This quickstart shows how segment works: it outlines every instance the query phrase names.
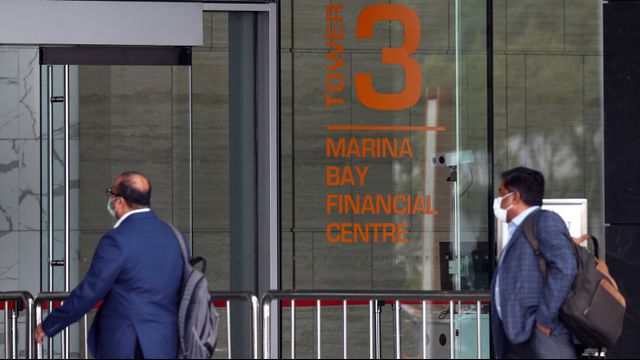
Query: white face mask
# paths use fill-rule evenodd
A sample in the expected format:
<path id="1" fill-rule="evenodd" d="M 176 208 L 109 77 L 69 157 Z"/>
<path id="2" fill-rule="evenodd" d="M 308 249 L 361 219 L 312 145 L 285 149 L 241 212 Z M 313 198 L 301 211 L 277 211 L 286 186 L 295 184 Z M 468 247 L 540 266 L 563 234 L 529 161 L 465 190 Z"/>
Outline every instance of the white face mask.
<path id="1" fill-rule="evenodd" d="M 111 198 L 108 199 L 107 209 L 111 217 L 115 219 L 116 218 L 116 214 L 114 209 L 112 207 L 111 202 Z"/>
<path id="2" fill-rule="evenodd" d="M 504 196 L 500 197 L 496 197 L 494 200 L 493 207 L 494 214 L 498 220 L 502 222 L 506 222 L 507 220 L 507 216 L 508 210 L 510 210 L 513 206 L 513 204 L 509 206 L 509 207 L 505 209 L 501 207 L 502 200 L 507 197 L 512 195 L 512 193 L 509 193 Z"/>

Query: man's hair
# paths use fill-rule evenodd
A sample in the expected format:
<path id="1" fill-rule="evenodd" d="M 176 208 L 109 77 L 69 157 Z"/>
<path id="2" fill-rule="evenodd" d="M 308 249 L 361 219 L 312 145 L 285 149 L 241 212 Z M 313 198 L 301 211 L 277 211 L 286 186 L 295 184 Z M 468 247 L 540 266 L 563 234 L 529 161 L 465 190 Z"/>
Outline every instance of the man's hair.
<path id="1" fill-rule="evenodd" d="M 545 180 L 543 175 L 538 171 L 524 167 L 517 167 L 506 171 L 501 174 L 504 185 L 510 192 L 518 192 L 523 202 L 530 206 L 542 206 L 544 195 Z"/>
<path id="2" fill-rule="evenodd" d="M 123 197 L 129 207 L 133 208 L 150 207 L 151 189 L 151 184 L 149 180 L 141 174 L 135 171 L 126 171 L 120 174 L 121 180 L 116 186 L 116 192 Z M 142 177 L 147 180 L 149 186 L 148 191 L 142 191 L 136 183 L 135 185 L 134 178 L 138 176 Z"/>

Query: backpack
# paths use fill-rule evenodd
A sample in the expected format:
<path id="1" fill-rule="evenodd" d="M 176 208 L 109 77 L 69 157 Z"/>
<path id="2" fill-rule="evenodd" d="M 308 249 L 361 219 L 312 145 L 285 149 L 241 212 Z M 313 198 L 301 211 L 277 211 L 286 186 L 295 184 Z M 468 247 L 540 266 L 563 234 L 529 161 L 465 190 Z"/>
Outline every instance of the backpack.
<path id="1" fill-rule="evenodd" d="M 189 261 L 188 253 L 183 236 L 175 227 L 171 226 L 178 240 L 184 261 L 184 269 L 182 278 L 178 316 L 179 338 L 179 347 L 178 358 L 193 359 L 207 359 L 211 358 L 215 350 L 217 342 L 218 324 L 219 315 L 211 300 L 207 280 L 203 273 L 206 269 L 206 261 L 201 257 L 197 257 Z M 203 262 L 203 270 L 199 271 L 193 267 L 199 262 Z"/>
<path id="2" fill-rule="evenodd" d="M 611 276 L 605 263 L 601 261 L 584 247 L 577 245 L 572 241 L 571 242 L 578 265 L 578 272 L 571 289 L 560 310 L 560 319 L 565 325 L 584 345 L 597 348 L 612 347 L 621 335 L 626 307 L 626 302 L 623 296 L 619 291 L 616 283 Z M 525 234 L 539 260 L 541 273 L 545 279 L 547 274 L 545 257 L 540 250 L 538 241 L 533 230 L 533 223 L 539 214 L 534 214 L 525 220 L 524 228 Z M 598 247 L 596 237 L 592 237 L 596 254 Z"/>

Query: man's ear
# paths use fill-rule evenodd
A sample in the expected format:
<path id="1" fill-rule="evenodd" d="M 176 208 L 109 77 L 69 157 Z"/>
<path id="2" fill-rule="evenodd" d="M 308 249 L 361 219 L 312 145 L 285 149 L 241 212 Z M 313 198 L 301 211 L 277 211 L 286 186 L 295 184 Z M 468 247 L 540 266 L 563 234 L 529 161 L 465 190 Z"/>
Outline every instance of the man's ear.
<path id="1" fill-rule="evenodd" d="M 521 196 L 519 192 L 515 191 L 514 191 L 512 196 L 513 198 L 513 202 L 516 203 L 522 202 Z"/>

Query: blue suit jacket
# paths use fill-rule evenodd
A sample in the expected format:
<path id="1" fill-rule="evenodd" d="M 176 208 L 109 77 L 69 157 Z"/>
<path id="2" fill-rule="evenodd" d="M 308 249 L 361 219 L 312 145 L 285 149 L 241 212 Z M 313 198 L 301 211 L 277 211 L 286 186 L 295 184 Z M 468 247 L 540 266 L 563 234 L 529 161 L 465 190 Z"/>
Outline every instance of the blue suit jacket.
<path id="1" fill-rule="evenodd" d="M 178 341 L 177 312 L 179 292 L 184 264 L 176 238 L 171 227 L 159 219 L 150 211 L 130 215 L 119 226 L 102 237 L 97 247 L 89 270 L 82 282 L 75 288 L 62 307 L 52 312 L 43 323 L 43 329 L 48 336 L 53 336 L 79 319 L 100 301 L 105 300 L 93 322 L 88 339 L 90 350 L 96 358 L 114 358 L 133 357 L 137 338 L 146 358 L 173 358 L 177 357 Z"/>
<path id="2" fill-rule="evenodd" d="M 529 339 L 537 321 L 550 328 L 554 336 L 566 333 L 567 329 L 559 319 L 559 310 L 571 288 L 577 272 L 577 261 L 573 252 L 570 235 L 564 221 L 555 213 L 543 210 L 536 210 L 528 216 L 539 215 L 534 224 L 534 232 L 538 240 L 540 248 L 547 262 L 547 280 L 543 281 L 538 259 L 524 232 L 524 225 L 526 220 L 522 222 L 503 251 L 501 261 L 494 275 L 491 287 L 492 299 L 496 296 L 495 287 L 496 277 L 500 275 L 500 299 L 502 320 L 498 315 L 494 300 L 492 302 L 491 321 L 494 348 L 497 358 L 503 358 L 511 345 L 521 343 Z"/>

